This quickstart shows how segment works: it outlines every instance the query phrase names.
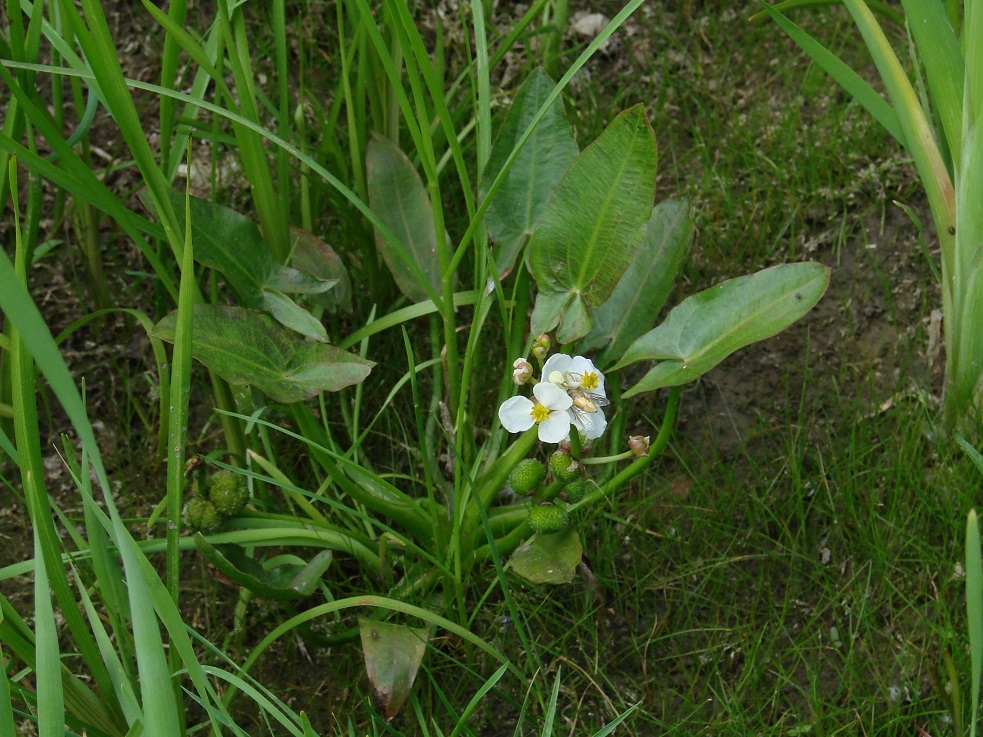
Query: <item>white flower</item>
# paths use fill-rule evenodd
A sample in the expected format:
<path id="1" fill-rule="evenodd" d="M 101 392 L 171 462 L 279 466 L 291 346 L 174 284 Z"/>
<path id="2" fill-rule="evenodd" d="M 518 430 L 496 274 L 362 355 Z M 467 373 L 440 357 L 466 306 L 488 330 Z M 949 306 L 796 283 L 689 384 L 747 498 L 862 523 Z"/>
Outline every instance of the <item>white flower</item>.
<path id="1" fill-rule="evenodd" d="M 505 401 L 499 409 L 499 418 L 505 428 L 510 432 L 523 432 L 538 423 L 538 435 L 541 442 L 557 443 L 566 438 L 570 430 L 571 418 L 568 412 L 573 403 L 572 399 L 562 388 L 547 382 L 542 382 L 532 387 L 536 402 L 522 396 L 513 397 Z"/>
<path id="2" fill-rule="evenodd" d="M 606 428 L 607 422 L 601 407 L 608 404 L 604 388 L 604 378 L 589 359 L 579 356 L 569 356 L 562 354 L 554 354 L 545 363 L 543 369 L 544 380 L 565 390 L 573 402 L 568 410 L 570 421 L 589 441 L 600 437 Z"/>
<path id="3" fill-rule="evenodd" d="M 566 389 L 575 389 L 592 398 L 599 397 L 606 400 L 603 375 L 599 372 L 590 360 L 581 356 L 570 356 L 563 354 L 555 354 L 545 361 L 543 368 L 543 376 L 545 380 L 555 383 Z"/>

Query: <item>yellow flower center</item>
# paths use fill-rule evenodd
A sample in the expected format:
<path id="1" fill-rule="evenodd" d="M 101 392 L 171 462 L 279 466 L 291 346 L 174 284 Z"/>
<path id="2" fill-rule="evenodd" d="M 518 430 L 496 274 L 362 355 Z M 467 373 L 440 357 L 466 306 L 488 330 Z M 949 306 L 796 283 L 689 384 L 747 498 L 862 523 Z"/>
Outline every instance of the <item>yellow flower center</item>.
<path id="1" fill-rule="evenodd" d="M 536 423 L 540 423 L 545 420 L 550 416 L 550 410 L 542 404 L 535 404 L 530 411 L 530 415 Z"/>
<path id="2" fill-rule="evenodd" d="M 591 391 L 598 388 L 599 384 L 599 378 L 597 373 L 589 371 L 582 374 L 581 389 L 587 391 Z"/>

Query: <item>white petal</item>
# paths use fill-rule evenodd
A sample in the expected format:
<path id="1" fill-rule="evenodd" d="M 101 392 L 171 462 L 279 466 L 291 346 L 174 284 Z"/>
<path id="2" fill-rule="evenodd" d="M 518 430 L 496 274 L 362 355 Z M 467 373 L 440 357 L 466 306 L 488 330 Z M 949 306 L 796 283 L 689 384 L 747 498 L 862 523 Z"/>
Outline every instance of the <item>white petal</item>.
<path id="1" fill-rule="evenodd" d="M 595 367 L 591 360 L 581 356 L 576 356 L 571 359 L 571 365 L 566 371 L 584 376 L 588 373 L 595 373 L 598 379 L 598 387 L 588 390 L 605 398 L 604 381 L 603 374 Z"/>
<path id="2" fill-rule="evenodd" d="M 607 425 L 607 421 L 600 407 L 597 412 L 590 415 L 592 427 L 585 432 L 586 437 L 590 440 L 598 439 L 603 433 Z"/>
<path id="3" fill-rule="evenodd" d="M 570 421 L 568 413 L 564 411 L 553 411 L 547 419 L 539 423 L 538 436 L 540 441 L 550 443 L 558 443 L 565 439 L 569 433 L 570 427 Z"/>
<path id="4" fill-rule="evenodd" d="M 576 412 L 572 409 L 567 411 L 567 413 L 571 423 L 575 427 L 584 435 L 588 437 L 593 427 L 592 415 L 582 412 Z"/>
<path id="5" fill-rule="evenodd" d="M 515 396 L 503 402 L 499 409 L 498 416 L 503 426 L 511 433 L 526 431 L 536 423 L 530 413 L 534 405 L 532 401 L 523 396 Z"/>
<path id="6" fill-rule="evenodd" d="M 558 353 L 551 356 L 546 361 L 543 367 L 542 375 L 548 382 L 548 378 L 552 372 L 557 371 L 563 373 L 569 370 L 569 366 L 571 359 L 568 355 Z"/>
<path id="7" fill-rule="evenodd" d="M 572 406 L 572 400 L 564 390 L 554 384 L 546 382 L 541 382 L 535 386 L 533 390 L 536 397 L 540 403 L 550 410 L 566 410 Z"/>

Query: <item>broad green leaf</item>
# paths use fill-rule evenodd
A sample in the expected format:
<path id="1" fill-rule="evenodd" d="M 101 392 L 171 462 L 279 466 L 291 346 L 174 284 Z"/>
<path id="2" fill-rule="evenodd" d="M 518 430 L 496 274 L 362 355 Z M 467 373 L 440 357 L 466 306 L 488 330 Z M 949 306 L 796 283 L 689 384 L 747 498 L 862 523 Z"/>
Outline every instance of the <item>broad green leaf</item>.
<path id="1" fill-rule="evenodd" d="M 318 582 L 331 564 L 333 556 L 331 550 L 322 550 L 308 563 L 284 563 L 280 565 L 274 565 L 249 557 L 242 546 L 234 544 L 213 545 L 200 533 L 196 533 L 194 541 L 201 555 L 220 572 L 234 582 L 263 598 L 285 601 L 305 598 L 313 593 Z"/>
<path id="2" fill-rule="evenodd" d="M 247 384 L 255 386 L 276 402 L 290 403 L 310 398 L 323 391 L 336 391 L 364 380 L 375 363 L 327 344 L 304 340 L 266 315 L 239 307 L 222 307 L 200 304 L 193 307 L 194 357 L 234 385 Z M 176 322 L 176 312 L 167 316 L 154 327 L 152 335 L 166 341 L 173 341 Z"/>
<path id="3" fill-rule="evenodd" d="M 294 330 L 311 339 L 326 343 L 328 339 L 324 326 L 313 315 L 281 292 L 273 289 L 264 289 L 262 301 L 264 309 L 280 323 L 285 326 Z"/>
<path id="4" fill-rule="evenodd" d="M 817 303 L 828 285 L 830 268 L 817 263 L 799 263 L 772 267 L 754 274 L 726 281 L 686 299 L 671 311 L 664 322 L 635 341 L 612 370 L 643 361 L 653 360 L 660 361 L 641 381 L 623 394 L 624 398 L 663 387 L 680 385 L 694 380 L 718 364 L 738 349 L 777 334 L 799 319 Z"/>
<path id="5" fill-rule="evenodd" d="M 558 533 L 538 534 L 529 542 L 517 548 L 509 559 L 509 566 L 515 573 L 533 583 L 545 583 L 558 584 L 572 581 L 583 554 L 579 535 L 575 528 L 568 527 Z"/>
<path id="6" fill-rule="evenodd" d="M 333 311 L 337 309 L 351 310 L 351 283 L 348 272 L 339 256 L 327 243 L 308 232 L 298 228 L 291 228 L 291 235 L 293 243 L 290 265 L 302 272 L 306 272 L 320 279 L 333 282 L 334 286 L 330 290 L 312 296 L 313 300 Z"/>
<path id="7" fill-rule="evenodd" d="M 414 302 L 425 301 L 431 297 L 419 281 L 423 279 L 439 294 L 441 287 L 441 277 L 436 246 L 436 233 L 432 205 L 418 173 L 408 158 L 393 142 L 380 136 L 373 136 L 367 147 L 367 181 L 370 207 L 387 228 L 391 231 L 397 242 L 392 244 L 377 234 L 377 241 L 383 257 L 401 291 Z"/>
<path id="8" fill-rule="evenodd" d="M 485 222 L 495 242 L 493 251 L 496 266 L 503 277 L 511 270 L 524 242 L 533 232 L 560 180 L 579 153 L 570 125 L 564 115 L 562 99 L 558 97 L 548 109 L 508 170 L 485 215 Z M 480 196 L 484 200 L 491 184 L 501 171 L 510 155 L 554 89 L 554 83 L 541 68 L 537 68 L 517 93 L 496 140 L 482 181 Z"/>
<path id="9" fill-rule="evenodd" d="M 603 366 L 620 357 L 626 348 L 652 325 L 669 296 L 679 269 L 692 241 L 693 224 L 689 211 L 689 202 L 684 199 L 669 199 L 654 207 L 641 243 L 633 259 L 609 299 L 591 313 L 592 327 L 578 349 L 582 352 L 601 350 L 595 359 L 596 365 Z"/>
<path id="10" fill-rule="evenodd" d="M 252 220 L 230 209 L 199 198 L 190 198 L 192 234 L 196 261 L 223 274 L 238 295 L 241 306 L 258 309 L 263 308 L 263 289 L 268 288 L 281 292 L 307 294 L 324 292 L 334 285 L 334 281 L 319 278 L 315 275 L 280 265 L 274 259 L 269 246 Z M 172 206 L 183 226 L 185 206 L 185 193 L 174 190 L 168 190 Z"/>
<path id="11" fill-rule="evenodd" d="M 619 115 L 598 138 L 579 155 L 561 180 L 529 243 L 529 265 L 540 292 L 533 315 L 532 330 L 534 334 L 550 331 L 559 325 L 558 338 L 563 344 L 582 337 L 591 326 L 585 308 L 598 306 L 607 300 L 628 266 L 643 235 L 654 201 L 657 154 L 655 135 L 645 116 L 642 106 L 638 105 Z M 557 299 L 557 295 L 566 295 L 567 299 Z"/>
<path id="12" fill-rule="evenodd" d="M 409 693 L 424 655 L 429 637 L 428 630 L 377 621 L 359 616 L 358 621 L 367 674 L 375 692 L 377 700 L 387 719 L 392 719 L 398 713 Z"/>

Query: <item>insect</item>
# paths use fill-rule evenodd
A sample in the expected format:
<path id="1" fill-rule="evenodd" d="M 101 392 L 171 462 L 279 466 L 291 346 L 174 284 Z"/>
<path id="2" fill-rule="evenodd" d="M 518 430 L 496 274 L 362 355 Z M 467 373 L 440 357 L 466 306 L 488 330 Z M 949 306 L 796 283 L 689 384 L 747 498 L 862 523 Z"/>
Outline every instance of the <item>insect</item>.
<path id="1" fill-rule="evenodd" d="M 573 400 L 571 409 L 577 425 L 588 433 L 593 430 L 594 424 L 591 416 L 599 411 L 597 407 L 609 404 L 608 400 L 601 395 L 591 392 L 586 392 L 579 389 L 569 389 L 568 393 Z"/>

